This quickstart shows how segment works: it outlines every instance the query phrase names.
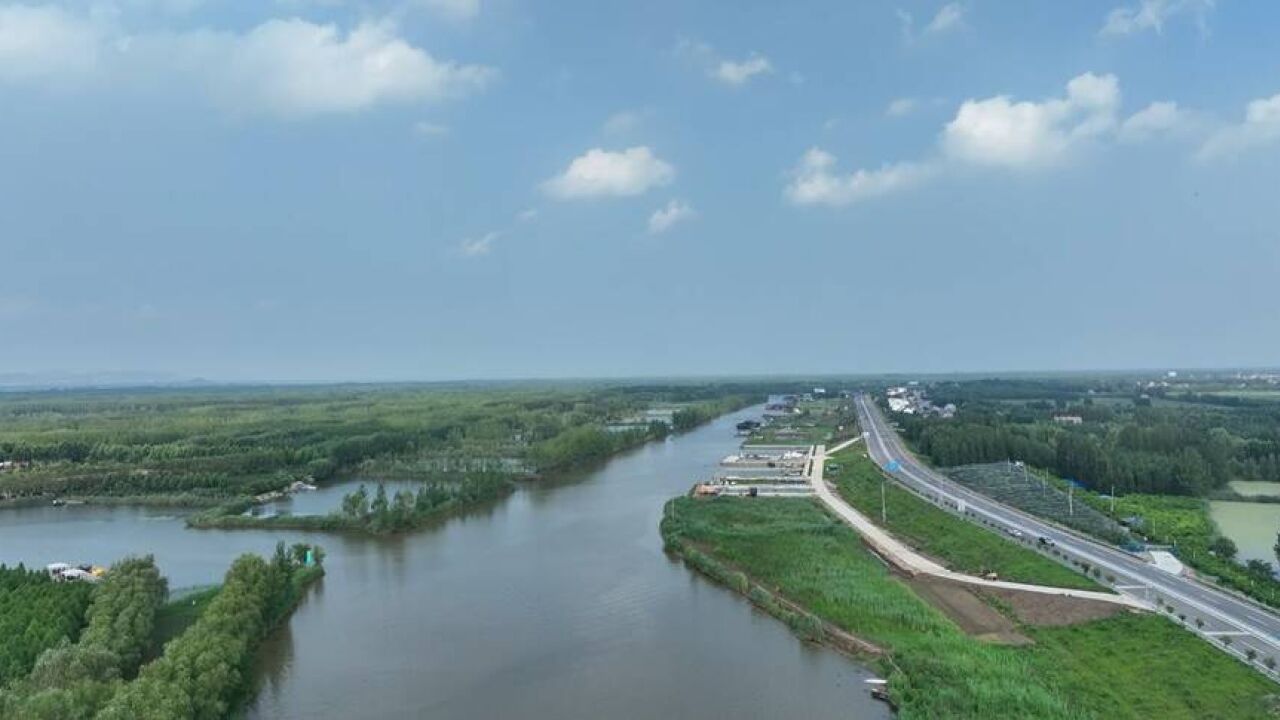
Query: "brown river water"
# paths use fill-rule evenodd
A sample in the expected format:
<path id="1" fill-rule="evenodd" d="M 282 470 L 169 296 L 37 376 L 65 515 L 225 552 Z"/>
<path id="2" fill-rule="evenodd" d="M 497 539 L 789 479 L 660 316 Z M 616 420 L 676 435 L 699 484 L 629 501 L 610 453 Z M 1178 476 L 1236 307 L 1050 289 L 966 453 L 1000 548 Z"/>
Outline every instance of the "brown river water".
<path id="1" fill-rule="evenodd" d="M 217 582 L 234 557 L 243 552 L 269 553 L 277 540 L 319 542 L 327 549 L 327 574 L 284 627 L 263 643 L 255 670 L 259 693 L 244 714 L 253 719 L 444 718 L 887 718 L 889 711 L 866 694 L 867 670 L 833 651 L 800 642 L 786 627 L 664 555 L 657 528 L 664 500 L 685 491 L 737 446 L 732 426 L 753 412 L 745 410 L 661 443 L 652 443 L 575 477 L 523 485 L 515 494 L 493 505 L 402 537 L 373 539 L 290 532 L 188 530 L 173 511 L 131 508 L 43 507 L 0 511 L 0 562 L 40 565 L 56 561 L 108 563 L 127 554 L 153 553 L 174 588 Z M 358 483 L 346 483 L 296 497 L 287 509 L 297 513 L 326 511 Z"/>

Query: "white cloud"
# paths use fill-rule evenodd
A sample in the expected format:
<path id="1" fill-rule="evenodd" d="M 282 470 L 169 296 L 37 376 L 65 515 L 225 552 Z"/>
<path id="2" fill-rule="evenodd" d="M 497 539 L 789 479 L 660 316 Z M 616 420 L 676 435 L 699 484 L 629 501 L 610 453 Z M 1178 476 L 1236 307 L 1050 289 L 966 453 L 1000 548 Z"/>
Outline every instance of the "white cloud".
<path id="1" fill-rule="evenodd" d="M 728 60 L 721 60 L 711 72 L 712 77 L 724 83 L 734 86 L 743 86 L 755 76 L 773 72 L 773 67 L 769 59 L 761 55 L 754 53 L 747 58 L 739 62 Z"/>
<path id="2" fill-rule="evenodd" d="M 652 234 L 658 234 L 663 233 L 679 222 L 693 218 L 696 214 L 692 207 L 684 201 L 672 199 L 663 207 L 659 208 L 652 213 L 648 221 L 648 231 Z"/>
<path id="3" fill-rule="evenodd" d="M 905 97 L 895 99 L 890 102 L 886 108 L 885 115 L 892 117 L 900 117 L 905 116 L 913 112 L 919 105 L 919 101 L 913 98 Z"/>
<path id="4" fill-rule="evenodd" d="M 487 255 L 491 253 L 494 241 L 500 237 L 500 233 L 494 232 L 489 232 L 477 238 L 468 238 L 463 240 L 460 246 L 459 250 L 464 256 L 471 257 L 477 257 Z"/>
<path id="5" fill-rule="evenodd" d="M 1191 15 L 1203 31 L 1207 14 L 1215 7 L 1215 0 L 1140 0 L 1137 4 L 1116 7 L 1109 12 L 1098 34 L 1106 36 L 1130 35 L 1150 30 L 1161 33 L 1166 22 L 1179 15 Z"/>
<path id="6" fill-rule="evenodd" d="M 929 24 L 924 29 L 925 35 L 943 33 L 960 28 L 964 24 L 965 10 L 959 3 L 951 2 L 941 7 Z"/>
<path id="7" fill-rule="evenodd" d="M 1190 123 L 1187 112 L 1179 108 L 1175 102 L 1167 101 L 1156 101 L 1132 115 L 1123 122 L 1120 129 L 1120 138 L 1127 141 L 1142 141 L 1157 137 L 1178 133 L 1187 128 Z"/>
<path id="8" fill-rule="evenodd" d="M 1235 156 L 1252 149 L 1280 143 L 1280 94 L 1267 98 L 1257 99 L 1247 103 L 1244 121 L 1223 127 L 1211 134 L 1198 151 L 1197 158 L 1201 160 L 1211 160 Z"/>
<path id="9" fill-rule="evenodd" d="M 796 205 L 846 205 L 913 186 L 961 166 L 982 166 L 1011 169 L 1046 167 L 1061 162 L 1088 143 L 1109 141 L 1122 132 L 1118 117 L 1120 102 L 1119 84 L 1115 76 L 1085 73 L 1067 82 L 1065 96 L 1038 101 L 1018 101 L 1006 95 L 964 101 L 938 138 L 939 153 L 921 162 L 887 163 L 876 169 L 858 169 L 844 175 L 835 171 L 836 157 L 817 147 L 804 154 L 785 189 L 786 198 Z M 1181 121 L 1181 112 L 1158 103 L 1128 119 L 1134 132 L 1169 125 L 1169 110 Z M 1280 117 L 1280 98 L 1276 114 Z"/>
<path id="10" fill-rule="evenodd" d="M 792 180 L 785 188 L 785 197 L 795 205 L 817 205 L 840 206 L 879 196 L 914 185 L 928 178 L 935 170 L 929 165 L 907 163 L 887 164 L 876 170 L 859 169 L 844 175 L 834 173 L 836 158 L 828 152 L 816 147 L 807 151 L 793 172 Z"/>
<path id="11" fill-rule="evenodd" d="M 606 134 L 615 135 L 623 135 L 632 133 L 639 129 L 643 121 L 642 114 L 636 111 L 620 111 L 607 118 L 602 129 Z"/>
<path id="12" fill-rule="evenodd" d="M 914 43 L 919 38 L 939 35 L 962 28 L 965 23 L 966 10 L 959 2 L 950 2 L 940 7 L 933 17 L 917 35 L 915 28 L 915 18 L 911 13 L 899 8 L 894 11 L 899 23 L 902 40 L 907 44 Z"/>
<path id="13" fill-rule="evenodd" d="M 490 68 L 439 61 L 397 36 L 387 23 L 362 23 L 344 35 L 336 26 L 315 24 L 295 19 L 268 21 L 244 35 L 217 35 L 204 51 L 212 54 L 208 81 L 214 98 L 229 111 L 290 116 L 357 111 L 380 104 L 441 100 L 482 88 L 494 75 Z"/>
<path id="14" fill-rule="evenodd" d="M 521 222 L 530 222 L 536 219 L 539 214 L 539 210 L 536 208 L 529 208 L 522 211 L 517 214 L 517 220 Z"/>
<path id="15" fill-rule="evenodd" d="M 449 134 L 450 128 L 446 125 L 425 121 L 421 121 L 414 124 L 414 133 L 422 137 L 441 137 Z"/>
<path id="16" fill-rule="evenodd" d="M 739 87 L 746 85 L 755 77 L 773 73 L 777 71 L 771 60 L 759 53 L 752 52 L 740 62 L 719 56 L 712 46 L 704 42 L 681 38 L 674 49 L 674 55 L 687 61 L 703 69 L 708 77 L 730 86 Z M 798 72 L 789 74 L 789 80 L 794 84 L 803 84 L 803 78 Z"/>
<path id="17" fill-rule="evenodd" d="M 436 14 L 447 19 L 457 21 L 463 21 L 472 19 L 480 13 L 480 0 L 417 0 L 420 4 Z"/>
<path id="18" fill-rule="evenodd" d="M 660 159 L 646 146 L 639 146 L 620 151 L 611 151 L 595 148 L 574 159 L 563 173 L 545 182 L 542 188 L 550 195 L 558 199 L 579 199 L 612 196 L 632 196 L 641 194 L 654 187 L 667 185 L 674 179 L 675 171 L 671 165 Z"/>
<path id="19" fill-rule="evenodd" d="M 0 81 L 41 83 L 50 81 L 80 79 L 91 74 L 98 68 L 102 40 L 100 29 L 87 19 L 54 6 L 0 5 Z"/>
<path id="20" fill-rule="evenodd" d="M 910 42 L 914 37 L 914 18 L 910 13 L 898 7 L 895 11 L 895 13 L 899 23 L 901 35 L 904 42 Z"/>
<path id="21" fill-rule="evenodd" d="M 401 38 L 391 22 L 364 21 L 346 33 L 333 24 L 316 24 L 301 19 L 269 20 L 243 33 L 200 30 L 130 34 L 116 25 L 112 13 L 76 14 L 50 6 L 38 8 L 0 5 L 0 80 L 46 85 L 49 81 L 91 78 L 105 87 L 126 86 L 162 88 L 176 92 L 194 89 L 231 114 L 289 117 L 357 111 L 384 104 L 438 101 L 482 88 L 496 73 L 490 68 L 438 60 Z"/>
<path id="22" fill-rule="evenodd" d="M 1016 101 L 1004 95 L 981 100 L 968 100 L 961 105 L 955 117 L 944 129 L 941 141 L 944 153 L 950 159 L 974 164 L 1013 167 L 1043 165 L 1059 161 L 1082 140 L 1114 130 L 1120 95 L 1116 76 L 1085 73 L 1068 82 L 1066 97 L 1046 100 L 1042 102 Z"/>

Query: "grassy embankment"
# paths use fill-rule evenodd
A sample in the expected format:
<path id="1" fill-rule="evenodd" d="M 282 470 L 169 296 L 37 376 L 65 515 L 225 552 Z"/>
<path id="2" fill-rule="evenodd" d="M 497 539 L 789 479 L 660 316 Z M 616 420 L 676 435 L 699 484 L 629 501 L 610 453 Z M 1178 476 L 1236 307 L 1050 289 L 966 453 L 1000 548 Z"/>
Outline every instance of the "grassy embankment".
<path id="1" fill-rule="evenodd" d="M 695 567 L 749 597 L 767 610 L 781 607 L 800 617 L 787 619 L 806 638 L 822 637 L 823 620 L 885 649 L 874 661 L 890 680 L 890 692 L 903 718 L 1163 718 L 1167 720 L 1214 718 L 1268 718 L 1267 697 L 1276 690 L 1267 680 L 1156 615 L 1124 616 L 1066 628 L 1022 628 L 1036 643 L 1026 647 L 986 645 L 963 634 L 947 617 L 924 602 L 864 549 L 857 535 L 808 499 L 758 500 L 723 498 L 708 501 L 679 498 L 667 504 L 661 530 L 667 547 Z"/>
<path id="2" fill-rule="evenodd" d="M 938 508 L 891 482 L 885 483 L 886 529 L 921 552 L 938 560 L 952 570 L 979 575 L 994 571 L 1002 579 L 1050 586 L 1096 590 L 1106 590 L 1091 579 L 1020 545 Z M 881 515 L 881 485 L 883 477 L 879 468 L 866 455 L 862 446 L 856 445 L 829 458 L 840 469 L 826 472 L 828 479 L 835 481 L 840 495 L 862 513 L 879 522 Z"/>

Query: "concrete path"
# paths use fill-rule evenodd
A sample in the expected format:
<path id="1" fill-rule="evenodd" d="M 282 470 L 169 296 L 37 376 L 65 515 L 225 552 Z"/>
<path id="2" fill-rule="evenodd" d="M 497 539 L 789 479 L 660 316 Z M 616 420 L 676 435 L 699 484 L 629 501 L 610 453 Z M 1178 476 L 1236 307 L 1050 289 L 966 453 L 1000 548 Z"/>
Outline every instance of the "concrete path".
<path id="1" fill-rule="evenodd" d="M 897 568 L 912 575 L 924 574 L 974 586 L 999 588 L 1101 601 L 1144 610 L 1152 609 L 1150 604 L 1133 597 L 1102 592 L 1052 587 L 987 579 L 952 571 L 918 553 L 875 524 L 841 498 L 822 477 L 827 453 L 824 445 L 813 446 L 809 468 L 809 479 L 815 495 L 838 516 L 857 531 L 876 552 Z M 862 438 L 856 438 L 834 446 L 833 453 L 850 446 Z"/>

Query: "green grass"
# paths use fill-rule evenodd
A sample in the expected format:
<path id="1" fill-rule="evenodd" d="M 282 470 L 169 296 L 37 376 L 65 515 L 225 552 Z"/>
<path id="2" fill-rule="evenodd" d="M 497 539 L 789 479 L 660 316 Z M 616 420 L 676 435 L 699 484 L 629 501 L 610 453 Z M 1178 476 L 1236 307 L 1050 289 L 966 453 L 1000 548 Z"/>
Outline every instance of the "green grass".
<path id="1" fill-rule="evenodd" d="M 936 507 L 890 481 L 885 487 L 887 529 L 899 538 L 954 570 L 979 575 L 994 571 L 1005 580 L 1061 587 L 1095 590 L 1105 589 L 1090 579 L 1029 549 Z M 857 509 L 878 522 L 881 516 L 881 472 L 858 445 L 832 456 L 829 460 L 839 466 L 839 471 L 827 472 L 827 478 L 836 481 L 840 495 Z"/>
<path id="2" fill-rule="evenodd" d="M 844 629 L 892 651 L 892 659 L 881 668 L 889 674 L 891 693 L 904 718 L 970 717 L 1076 718 L 1067 701 L 1032 676 L 1031 659 L 1009 648 L 984 645 L 970 639 L 940 613 L 922 601 L 863 549 L 858 536 L 807 499 L 772 499 L 766 502 L 730 498 L 702 501 L 681 498 L 669 505 L 663 528 L 668 540 L 695 545 L 720 561 L 747 570 L 754 579 Z"/>
<path id="3" fill-rule="evenodd" d="M 1163 720 L 1225 718 L 1277 717 L 1266 709 L 1278 687 L 1165 618 L 1152 615 L 1128 615 L 1067 627 L 1032 629 L 1030 634 L 1037 643 L 1033 652 L 1040 672 L 1053 675 L 1057 683 L 1094 715 L 1101 718 L 1159 718 Z"/>
<path id="4" fill-rule="evenodd" d="M 177 599 L 171 600 L 159 609 L 153 631 L 152 650 L 149 659 L 159 656 L 160 651 L 167 642 L 180 635 L 200 617 L 209 604 L 217 595 L 222 586 L 214 586 L 187 594 Z"/>
<path id="5" fill-rule="evenodd" d="M 880 662 L 903 718 L 1160 718 L 1166 720 L 1269 717 L 1266 704 L 1275 687 L 1257 674 L 1158 616 L 1121 617 L 1068 628 L 1026 628 L 1038 644 L 1019 648 L 983 644 L 963 634 L 949 619 L 923 601 L 864 549 L 858 537 L 809 499 L 771 499 L 767 501 L 733 498 L 702 500 L 678 498 L 667 505 L 662 531 L 669 549 L 699 555 L 720 567 L 719 576 L 740 592 L 753 581 L 803 606 L 819 617 L 890 651 Z"/>

